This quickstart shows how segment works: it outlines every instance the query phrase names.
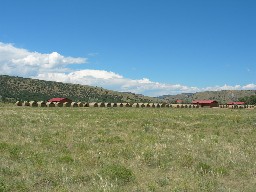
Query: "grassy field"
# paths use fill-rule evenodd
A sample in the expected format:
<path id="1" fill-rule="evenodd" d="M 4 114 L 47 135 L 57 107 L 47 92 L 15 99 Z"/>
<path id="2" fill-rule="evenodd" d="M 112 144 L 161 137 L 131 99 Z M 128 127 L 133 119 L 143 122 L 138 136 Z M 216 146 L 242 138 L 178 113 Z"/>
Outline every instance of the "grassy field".
<path id="1" fill-rule="evenodd" d="M 141 109 L 135 108 L 32 108 L 16 107 L 9 105 L 0 105 L 0 191 L 114 191 L 221 191 L 255 191 L 256 187 L 256 110 L 200 109 L 159 109 L 145 108 Z"/>

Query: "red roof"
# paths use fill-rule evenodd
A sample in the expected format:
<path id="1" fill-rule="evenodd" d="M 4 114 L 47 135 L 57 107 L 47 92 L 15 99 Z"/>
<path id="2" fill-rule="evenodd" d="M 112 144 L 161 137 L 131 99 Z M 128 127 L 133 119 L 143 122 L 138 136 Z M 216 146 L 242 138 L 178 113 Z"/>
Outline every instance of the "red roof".
<path id="1" fill-rule="evenodd" d="M 191 103 L 193 104 L 206 104 L 217 103 L 217 101 L 213 100 L 196 100 Z"/>
<path id="2" fill-rule="evenodd" d="M 68 99 L 66 98 L 53 98 L 47 101 L 51 102 L 58 102 Z"/>
<path id="3" fill-rule="evenodd" d="M 227 105 L 245 105 L 245 102 L 228 102 Z"/>

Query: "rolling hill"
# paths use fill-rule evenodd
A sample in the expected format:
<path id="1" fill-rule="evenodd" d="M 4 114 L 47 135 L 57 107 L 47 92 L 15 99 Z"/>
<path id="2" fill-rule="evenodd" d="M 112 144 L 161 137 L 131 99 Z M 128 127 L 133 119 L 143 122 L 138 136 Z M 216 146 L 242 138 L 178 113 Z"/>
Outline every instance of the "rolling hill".
<path id="1" fill-rule="evenodd" d="M 33 100 L 40 101 L 45 101 L 51 98 L 56 97 L 66 97 L 72 99 L 73 101 L 96 102 L 132 102 L 130 103 L 139 102 L 163 102 L 174 103 L 178 99 L 182 100 L 185 103 L 189 103 L 193 100 L 202 100 L 207 99 L 216 100 L 220 103 L 225 103 L 231 101 L 237 101 L 246 98 L 252 97 L 256 98 L 256 90 L 231 90 L 213 91 L 209 91 L 193 93 L 184 93 L 176 95 L 166 95 L 155 98 L 146 96 L 140 94 L 136 94 L 128 92 L 121 92 L 113 91 L 98 87 L 83 85 L 40 80 L 36 79 L 17 77 L 4 75 L 0 75 L 0 101 L 10 102 L 14 102 L 18 100 L 25 101 Z"/>
<path id="2" fill-rule="evenodd" d="M 0 100 L 8 102 L 14 102 L 18 100 L 25 101 L 33 100 L 40 101 L 45 101 L 51 98 L 56 97 L 66 97 L 72 99 L 73 101 L 94 102 L 158 102 L 162 99 L 149 97 L 138 94 L 128 93 L 124 93 L 91 86 L 74 84 L 57 82 L 40 80 L 28 78 L 17 77 L 4 75 L 0 75 Z"/>

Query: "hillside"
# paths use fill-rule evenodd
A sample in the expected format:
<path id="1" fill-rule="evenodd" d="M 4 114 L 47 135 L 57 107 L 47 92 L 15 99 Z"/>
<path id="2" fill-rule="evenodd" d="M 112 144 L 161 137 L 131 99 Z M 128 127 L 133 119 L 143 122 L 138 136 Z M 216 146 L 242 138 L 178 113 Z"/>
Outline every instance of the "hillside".
<path id="1" fill-rule="evenodd" d="M 72 99 L 73 101 L 96 102 L 156 102 L 162 100 L 158 98 L 147 97 L 139 94 L 128 93 L 124 93 L 112 91 L 97 87 L 82 85 L 75 84 L 46 81 L 34 79 L 0 75 L 0 100 L 5 101 L 14 102 L 17 100 L 25 101 L 26 100 L 34 100 L 38 101 L 43 100 L 47 100 L 53 97 L 66 97 Z"/>
<path id="2" fill-rule="evenodd" d="M 190 103 L 193 100 L 203 100 L 205 99 L 216 100 L 220 103 L 224 103 L 233 101 L 237 101 L 242 98 L 253 96 L 256 96 L 256 90 L 223 90 L 221 91 L 209 91 L 193 93 L 184 93 L 176 95 L 167 95 L 159 97 L 161 99 L 167 100 L 171 102 L 175 102 L 178 99 L 182 100 L 186 103 Z"/>
<path id="3" fill-rule="evenodd" d="M 232 101 L 237 101 L 247 97 L 253 96 L 256 97 L 256 90 L 231 90 L 213 91 L 209 91 L 194 93 L 184 93 L 176 95 L 166 95 L 156 98 L 144 96 L 140 94 L 136 94 L 128 92 L 120 92 L 108 90 L 103 88 L 84 85 L 57 82 L 40 80 L 28 78 L 17 77 L 4 75 L 0 75 L 0 101 L 5 101 L 14 102 L 17 100 L 34 100 L 38 101 L 43 100 L 47 100 L 53 97 L 66 97 L 72 99 L 73 101 L 96 102 L 161 102 L 165 101 L 167 102 L 174 103 L 178 99 L 183 100 L 184 103 L 189 103 L 193 100 L 198 100 L 209 99 L 216 100 L 220 103 L 224 103 Z"/>

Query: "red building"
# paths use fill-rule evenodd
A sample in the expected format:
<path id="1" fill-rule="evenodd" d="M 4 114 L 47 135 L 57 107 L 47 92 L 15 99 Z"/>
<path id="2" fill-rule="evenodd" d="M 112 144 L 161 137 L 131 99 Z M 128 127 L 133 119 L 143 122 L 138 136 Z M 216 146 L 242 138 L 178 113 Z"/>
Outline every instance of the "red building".
<path id="1" fill-rule="evenodd" d="M 58 102 L 63 103 L 67 102 L 71 102 L 73 101 L 67 98 L 53 98 L 47 101 L 50 102 Z"/>
<path id="2" fill-rule="evenodd" d="M 196 100 L 192 102 L 192 104 L 201 106 L 202 107 L 211 107 L 209 108 L 214 107 L 218 107 L 218 102 L 214 100 Z"/>
<path id="3" fill-rule="evenodd" d="M 227 105 L 245 105 L 245 102 L 228 102 Z"/>

